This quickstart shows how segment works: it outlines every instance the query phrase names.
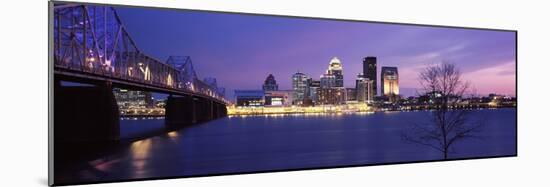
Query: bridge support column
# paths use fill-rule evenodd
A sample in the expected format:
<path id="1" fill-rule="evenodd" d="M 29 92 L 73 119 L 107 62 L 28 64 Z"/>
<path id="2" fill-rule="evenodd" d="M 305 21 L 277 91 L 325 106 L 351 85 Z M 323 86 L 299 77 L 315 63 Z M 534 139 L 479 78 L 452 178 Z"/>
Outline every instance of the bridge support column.
<path id="1" fill-rule="evenodd" d="M 92 85 L 63 86 L 60 80 L 55 80 L 54 91 L 54 140 L 56 147 L 56 154 L 61 153 L 67 155 L 73 155 L 95 148 L 99 148 L 111 145 L 119 141 L 120 134 L 119 115 L 120 115 L 117 103 L 110 82 L 104 82 Z"/>
<path id="2" fill-rule="evenodd" d="M 228 114 L 227 107 L 226 106 L 222 104 L 221 107 L 222 105 L 221 110 L 221 117 L 225 117 L 229 115 Z"/>
<path id="3" fill-rule="evenodd" d="M 215 111 L 214 113 L 215 108 L 214 104 L 215 104 L 212 100 L 208 100 L 208 105 L 207 105 L 209 112 L 209 117 L 208 115 L 209 120 L 217 119 L 217 117 L 215 115 Z"/>
<path id="4" fill-rule="evenodd" d="M 216 107 L 215 110 L 216 113 L 215 118 L 219 118 L 226 117 L 227 115 L 227 110 L 225 105 L 224 104 L 216 103 L 215 104 Z"/>
<path id="5" fill-rule="evenodd" d="M 169 96 L 167 99 L 166 106 L 165 111 L 166 109 L 166 124 L 168 128 L 184 126 L 193 124 L 197 122 L 197 103 L 193 97 L 189 96 L 177 97 L 179 96 Z"/>
<path id="6" fill-rule="evenodd" d="M 217 102 L 213 102 L 212 106 L 214 107 L 212 108 L 213 114 L 213 119 L 216 119 L 221 117 L 220 114 L 220 104 L 216 103 Z"/>
<path id="7" fill-rule="evenodd" d="M 196 98 L 197 104 L 197 122 L 204 122 L 209 121 L 213 119 L 212 112 L 212 101 L 202 98 Z"/>
<path id="8" fill-rule="evenodd" d="M 223 104 L 219 104 L 219 108 L 218 109 L 219 113 L 219 117 L 221 118 L 226 116 L 224 113 L 224 109 L 227 107 Z"/>

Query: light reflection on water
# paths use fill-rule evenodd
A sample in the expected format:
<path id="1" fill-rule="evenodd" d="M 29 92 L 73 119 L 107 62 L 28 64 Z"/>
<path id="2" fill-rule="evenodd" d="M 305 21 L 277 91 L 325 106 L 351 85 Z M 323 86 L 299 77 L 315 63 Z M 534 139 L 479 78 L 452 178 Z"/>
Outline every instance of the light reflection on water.
<path id="1" fill-rule="evenodd" d="M 179 135 L 178 131 L 172 131 L 168 133 L 167 132 L 167 136 L 174 142 L 176 142 L 179 136 Z"/>
<path id="2" fill-rule="evenodd" d="M 361 112 L 340 112 L 324 113 L 320 112 L 316 113 L 290 113 L 282 114 L 284 113 L 274 114 L 247 114 L 229 115 L 228 118 L 238 118 L 257 117 L 261 117 L 278 118 L 282 118 L 291 116 L 292 117 L 310 117 L 329 116 L 333 116 L 354 115 L 368 115 L 373 114 L 376 112 L 368 111 L 363 111 Z"/>
<path id="3" fill-rule="evenodd" d="M 94 160 L 88 163 L 97 170 L 104 172 L 106 172 L 110 171 L 115 164 L 121 160 L 119 159 L 115 159 L 111 160 L 107 159 L 96 159 L 98 160 Z"/>
<path id="4" fill-rule="evenodd" d="M 141 177 L 145 173 L 144 169 L 148 161 L 151 149 L 151 145 L 152 139 L 146 139 L 144 140 L 140 140 L 132 143 L 131 146 L 131 151 L 132 161 L 134 169 L 135 177 Z"/>

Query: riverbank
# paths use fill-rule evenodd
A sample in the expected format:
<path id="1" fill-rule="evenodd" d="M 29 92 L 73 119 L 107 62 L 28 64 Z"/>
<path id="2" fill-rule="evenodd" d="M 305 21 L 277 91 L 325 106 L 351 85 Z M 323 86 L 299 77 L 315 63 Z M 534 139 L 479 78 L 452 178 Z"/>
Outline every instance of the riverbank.
<path id="1" fill-rule="evenodd" d="M 228 110 L 228 116 L 258 116 L 267 115 L 272 116 L 295 115 L 331 115 L 354 114 L 366 114 L 378 112 L 397 112 L 420 111 L 432 111 L 438 109 L 434 107 L 424 106 L 417 106 L 413 107 L 407 106 L 409 107 L 391 108 L 382 108 L 370 107 L 365 110 L 346 110 L 338 109 L 338 106 L 331 109 L 328 107 L 319 107 L 322 109 L 307 110 L 313 107 L 295 107 L 290 109 L 281 107 L 275 111 L 273 108 L 242 108 L 238 110 Z M 471 110 L 490 109 L 513 108 L 517 108 L 514 106 L 498 106 L 475 105 L 470 106 L 450 107 L 449 110 Z"/>

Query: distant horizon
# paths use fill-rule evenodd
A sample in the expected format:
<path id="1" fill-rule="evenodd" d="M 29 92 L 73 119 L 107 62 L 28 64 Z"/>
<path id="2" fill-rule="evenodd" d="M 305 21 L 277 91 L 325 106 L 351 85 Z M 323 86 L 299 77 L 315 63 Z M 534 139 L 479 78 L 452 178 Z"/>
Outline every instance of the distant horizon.
<path id="1" fill-rule="evenodd" d="M 281 90 L 291 90 L 291 75 L 299 71 L 316 80 L 325 72 L 332 57 L 337 56 L 343 63 L 344 87 L 355 88 L 355 78 L 362 70 L 362 58 L 369 56 L 377 56 L 377 81 L 380 89 L 380 70 L 382 66 L 393 66 L 398 68 L 400 93 L 406 97 L 415 95 L 415 91 L 420 87 L 418 83 L 418 74 L 424 67 L 445 61 L 455 63 L 462 72 L 464 80 L 469 81 L 479 95 L 494 93 L 516 97 L 516 32 L 507 31 L 454 28 L 363 22 L 357 22 L 321 19 L 294 18 L 271 16 L 222 13 L 185 10 L 162 10 L 151 8 L 116 7 L 122 22 L 131 31 L 130 35 L 145 53 L 162 60 L 171 55 L 189 55 L 193 61 L 196 72 L 201 80 L 206 77 L 213 77 L 217 79 L 218 86 L 226 88 L 226 98 L 233 100 L 233 90 L 261 90 L 263 82 L 269 74 L 273 74 Z"/>

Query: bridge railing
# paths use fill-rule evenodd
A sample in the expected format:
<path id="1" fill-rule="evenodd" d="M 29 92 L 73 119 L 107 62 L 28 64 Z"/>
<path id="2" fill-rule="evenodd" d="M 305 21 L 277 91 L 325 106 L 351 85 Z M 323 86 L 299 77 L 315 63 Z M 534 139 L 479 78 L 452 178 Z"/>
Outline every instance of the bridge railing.
<path id="1" fill-rule="evenodd" d="M 114 8 L 106 6 L 63 4 L 54 6 L 54 63 L 55 67 L 84 73 L 88 73 L 131 81 L 160 87 L 181 90 L 201 94 L 227 102 L 219 92 L 217 87 L 212 87 L 197 78 L 190 57 L 180 57 L 185 60 L 182 64 L 173 63 L 172 60 L 178 57 L 170 57 L 166 63 L 151 57 L 141 52 L 122 23 Z"/>

